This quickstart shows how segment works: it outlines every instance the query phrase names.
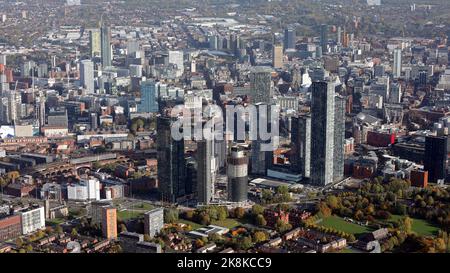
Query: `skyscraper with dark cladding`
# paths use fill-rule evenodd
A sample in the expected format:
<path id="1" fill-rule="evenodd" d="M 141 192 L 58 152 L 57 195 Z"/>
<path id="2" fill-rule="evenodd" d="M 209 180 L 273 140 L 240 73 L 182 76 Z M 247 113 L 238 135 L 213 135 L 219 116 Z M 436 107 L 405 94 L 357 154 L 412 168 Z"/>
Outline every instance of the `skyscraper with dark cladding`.
<path id="1" fill-rule="evenodd" d="M 296 36 L 295 29 L 289 27 L 285 29 L 284 36 L 284 50 L 289 49 L 295 49 Z"/>
<path id="2" fill-rule="evenodd" d="M 328 42 L 328 25 L 324 24 L 323 23 L 320 27 L 320 45 L 322 49 L 322 54 L 324 54 L 327 52 L 328 52 L 327 46 Z"/>
<path id="3" fill-rule="evenodd" d="M 186 192 L 186 167 L 184 153 L 184 139 L 178 140 L 173 139 L 171 133 L 171 126 L 178 120 L 175 118 L 161 116 L 157 118 L 157 151 L 158 173 L 158 178 L 162 201 L 175 203 L 179 197 L 184 196 Z"/>
<path id="4" fill-rule="evenodd" d="M 197 191 L 198 203 L 205 204 L 209 204 L 213 197 L 213 167 L 214 162 L 213 145 L 213 140 L 204 139 L 197 142 Z"/>
<path id="5" fill-rule="evenodd" d="M 342 179 L 344 175 L 344 153 L 345 131 L 345 100 L 342 96 L 336 95 L 335 98 L 335 102 L 334 133 L 334 147 L 333 152 L 334 150 L 333 163 L 333 180 L 338 181 Z"/>
<path id="6" fill-rule="evenodd" d="M 447 147 L 448 138 L 447 136 L 443 137 L 427 136 L 425 142 L 424 168 L 424 170 L 428 172 L 429 181 L 435 183 L 441 180 L 446 178 L 446 172 L 448 152 L 448 145 Z"/>
<path id="7" fill-rule="evenodd" d="M 102 66 L 103 68 L 107 67 L 111 67 L 112 56 L 111 55 L 111 31 L 110 27 L 103 25 L 101 27 L 101 56 Z"/>
<path id="8" fill-rule="evenodd" d="M 291 161 L 292 171 L 300 174 L 304 177 L 310 178 L 310 168 L 311 146 L 311 117 L 308 115 L 300 115 L 300 116 L 292 118 L 291 141 L 292 145 L 291 154 Z"/>
<path id="9" fill-rule="evenodd" d="M 317 81 L 312 83 L 311 120 L 311 182 L 315 185 L 324 186 L 334 181 L 334 168 L 333 163 L 334 159 L 335 137 L 335 88 L 333 83 L 325 81 Z"/>

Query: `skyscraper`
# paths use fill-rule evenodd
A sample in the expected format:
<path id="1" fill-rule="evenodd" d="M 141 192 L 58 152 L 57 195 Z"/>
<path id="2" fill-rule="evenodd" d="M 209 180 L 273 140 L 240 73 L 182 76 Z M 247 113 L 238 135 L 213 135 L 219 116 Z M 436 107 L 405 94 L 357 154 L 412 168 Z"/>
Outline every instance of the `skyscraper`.
<path id="1" fill-rule="evenodd" d="M 117 237 L 117 212 L 116 208 L 109 206 L 105 206 L 107 207 L 102 207 L 102 230 L 103 236 L 107 238 L 108 239 L 116 239 Z"/>
<path id="2" fill-rule="evenodd" d="M 282 68 L 283 66 L 283 47 L 280 45 L 273 45 L 272 56 L 272 66 L 275 68 Z"/>
<path id="3" fill-rule="evenodd" d="M 81 86 L 85 89 L 87 94 L 91 94 L 94 93 L 95 89 L 94 80 L 94 65 L 92 61 L 90 60 L 82 60 L 80 66 L 80 82 Z"/>
<path id="4" fill-rule="evenodd" d="M 247 200 L 248 196 L 248 157 L 244 153 L 244 152 L 237 147 L 231 147 L 231 154 L 228 159 L 227 173 L 228 179 L 228 200 L 232 202 L 242 202 Z"/>
<path id="5" fill-rule="evenodd" d="M 334 173 L 333 164 L 334 157 L 335 121 L 334 117 L 335 115 L 335 87 L 331 82 L 323 81 L 317 81 L 312 83 L 311 120 L 311 184 L 323 186 L 333 182 Z"/>
<path id="6" fill-rule="evenodd" d="M 206 204 L 210 203 L 213 197 L 214 190 L 213 183 L 214 156 L 213 151 L 213 140 L 208 140 L 204 139 L 197 142 L 197 189 L 198 203 Z"/>
<path id="7" fill-rule="evenodd" d="M 296 36 L 295 29 L 291 28 L 286 28 L 284 34 L 284 50 L 289 49 L 295 49 Z"/>
<path id="8" fill-rule="evenodd" d="M 156 88 L 157 87 L 155 82 L 151 80 L 147 80 L 149 81 L 142 82 L 141 85 L 141 102 L 139 106 L 140 108 L 140 112 L 151 113 L 156 113 L 159 111 L 157 99 Z"/>
<path id="9" fill-rule="evenodd" d="M 394 78 L 398 78 L 401 76 L 402 66 L 402 50 L 397 48 L 398 49 L 394 49 L 394 57 L 393 72 L 393 76 Z"/>
<path id="10" fill-rule="evenodd" d="M 103 68 L 110 67 L 111 67 L 112 63 L 111 40 L 111 31 L 110 27 L 103 25 L 102 24 L 101 31 L 101 56 L 102 66 Z"/>
<path id="11" fill-rule="evenodd" d="M 448 147 L 447 143 L 449 138 L 446 136 L 443 137 L 427 136 L 425 142 L 424 168 L 425 171 L 428 171 L 429 181 L 435 183 L 439 180 L 445 179 L 446 175 L 446 171 L 448 151 Z"/>
<path id="12" fill-rule="evenodd" d="M 262 102 L 266 103 L 270 103 L 272 99 L 273 95 L 272 78 L 271 76 L 272 70 L 270 67 L 264 66 L 256 66 L 251 69 L 250 75 L 251 100 L 254 104 Z"/>
<path id="13" fill-rule="evenodd" d="M 256 103 L 257 111 L 257 117 L 256 121 L 251 121 L 258 123 L 257 129 L 258 133 L 258 139 L 252 140 L 251 149 L 251 173 L 258 175 L 267 175 L 267 169 L 271 167 L 273 163 L 273 150 L 268 150 L 267 147 L 263 147 L 271 144 L 272 139 L 267 140 L 263 140 L 260 134 L 263 130 L 271 128 L 271 114 L 270 109 L 275 106 L 272 104 L 260 103 Z M 264 115 L 266 116 L 267 126 L 266 128 L 261 128 L 261 125 L 264 126 L 261 122 L 261 120 L 264 120 Z M 268 107 L 265 110 L 263 106 Z M 268 111 L 265 113 L 262 111 Z"/>
<path id="14" fill-rule="evenodd" d="M 292 171 L 300 174 L 304 177 L 310 178 L 310 168 L 311 146 L 311 117 L 307 115 L 301 115 L 303 116 L 293 117 L 291 122 L 292 126 L 291 133 L 291 139 L 292 147 L 291 154 L 292 156 L 291 161 Z"/>
<path id="15" fill-rule="evenodd" d="M 342 179 L 344 175 L 344 154 L 345 132 L 345 99 L 338 95 L 334 96 L 335 100 L 334 129 L 334 138 L 333 161 L 333 181 L 338 181 Z"/>
<path id="16" fill-rule="evenodd" d="M 328 45 L 328 25 L 323 24 L 323 25 L 320 26 L 320 45 L 322 49 L 322 53 L 324 54 L 324 53 L 328 52 L 327 43 Z"/>
<path id="17" fill-rule="evenodd" d="M 400 103 L 402 95 L 401 86 L 398 82 L 393 82 L 390 87 L 389 98 L 389 103 Z"/>
<path id="18" fill-rule="evenodd" d="M 183 51 L 169 51 L 168 56 L 168 60 L 169 64 L 171 64 L 176 65 L 177 69 L 177 76 L 181 76 L 184 70 L 184 55 Z"/>
<path id="19" fill-rule="evenodd" d="M 101 56 L 102 47 L 101 46 L 101 34 L 99 29 L 93 29 L 89 31 L 89 45 L 91 58 L 98 56 Z"/>
<path id="20" fill-rule="evenodd" d="M 171 126 L 178 120 L 175 118 L 161 116 L 157 118 L 157 151 L 158 173 L 157 174 L 163 201 L 168 202 L 175 203 L 179 197 L 185 196 L 186 184 L 186 180 L 185 182 L 186 175 L 184 151 L 184 139 L 178 140 L 173 139 L 171 133 Z"/>

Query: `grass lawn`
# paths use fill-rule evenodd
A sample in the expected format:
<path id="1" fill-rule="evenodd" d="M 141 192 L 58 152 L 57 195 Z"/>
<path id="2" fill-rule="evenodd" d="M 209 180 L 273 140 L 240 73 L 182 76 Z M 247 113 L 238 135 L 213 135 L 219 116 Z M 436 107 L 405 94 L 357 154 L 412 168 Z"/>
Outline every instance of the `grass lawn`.
<path id="1" fill-rule="evenodd" d="M 142 202 L 142 203 L 134 205 L 133 208 L 133 209 L 140 210 L 144 210 L 149 211 L 155 208 L 154 207 L 154 206 L 148 203 L 146 203 Z"/>
<path id="2" fill-rule="evenodd" d="M 412 219 L 412 231 L 418 234 L 418 235 L 427 236 L 434 236 L 438 234 L 439 228 L 426 221 L 426 220 L 409 217 Z M 389 221 L 394 222 L 406 216 L 396 215 L 392 215 L 392 216 Z"/>
<path id="3" fill-rule="evenodd" d="M 135 211 L 127 210 L 117 211 L 117 218 L 119 221 L 123 221 L 136 218 L 141 218 L 145 212 L 146 211 Z"/>
<path id="4" fill-rule="evenodd" d="M 215 221 L 211 224 L 215 225 L 225 227 L 229 229 L 231 229 L 235 227 L 243 224 L 243 223 L 236 219 L 228 218 L 227 219 L 220 221 Z"/>
<path id="5" fill-rule="evenodd" d="M 66 220 L 63 218 L 54 218 L 56 219 L 46 220 L 46 225 L 52 226 L 56 226 L 65 222 Z"/>
<path id="6" fill-rule="evenodd" d="M 331 216 L 323 219 L 318 225 L 326 227 L 333 228 L 337 230 L 342 231 L 346 233 L 353 234 L 356 236 L 363 233 L 369 232 L 372 230 L 368 227 L 361 226 L 353 223 L 351 223 L 346 221 L 342 218 L 338 216 L 333 215 Z"/>
<path id="7" fill-rule="evenodd" d="M 181 223 L 189 225 L 192 227 L 192 231 L 193 230 L 203 227 L 203 226 L 197 223 L 187 220 L 183 219 L 179 219 L 178 222 L 179 223 Z"/>

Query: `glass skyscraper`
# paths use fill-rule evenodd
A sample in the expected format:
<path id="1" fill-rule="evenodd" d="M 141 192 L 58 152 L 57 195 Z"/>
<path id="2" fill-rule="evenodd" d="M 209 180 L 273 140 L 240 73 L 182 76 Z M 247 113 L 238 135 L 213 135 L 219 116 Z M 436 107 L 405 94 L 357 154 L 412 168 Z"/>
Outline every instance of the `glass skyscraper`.
<path id="1" fill-rule="evenodd" d="M 178 120 L 175 118 L 161 116 L 157 118 L 157 144 L 158 180 L 161 193 L 161 197 L 164 202 L 176 203 L 178 198 L 184 196 L 186 192 L 186 167 L 184 153 L 184 139 L 178 140 L 174 140 L 171 135 L 171 126 Z"/>
<path id="2" fill-rule="evenodd" d="M 111 36 L 111 31 L 110 27 L 103 25 L 102 24 L 101 31 L 101 56 L 102 66 L 103 68 L 108 67 L 110 67 L 112 63 L 111 64 L 112 59 L 111 52 L 111 40 L 110 42 Z"/>
<path id="3" fill-rule="evenodd" d="M 153 81 L 146 81 L 141 83 L 141 102 L 139 106 L 140 108 L 140 112 L 151 113 L 156 113 L 159 111 L 157 99 L 157 94 L 156 90 L 157 86 L 155 82 Z"/>

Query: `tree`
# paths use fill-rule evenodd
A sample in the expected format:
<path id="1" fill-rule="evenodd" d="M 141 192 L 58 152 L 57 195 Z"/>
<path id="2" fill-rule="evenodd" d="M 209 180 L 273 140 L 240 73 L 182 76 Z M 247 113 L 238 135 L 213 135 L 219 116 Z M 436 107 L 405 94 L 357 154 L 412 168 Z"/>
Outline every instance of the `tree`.
<path id="1" fill-rule="evenodd" d="M 267 222 L 262 214 L 258 214 L 260 215 L 257 215 L 256 220 L 256 224 L 259 226 L 266 226 L 267 224 Z"/>
<path id="2" fill-rule="evenodd" d="M 246 236 L 238 239 L 237 244 L 239 249 L 247 250 L 247 249 L 251 248 L 253 244 L 252 242 L 252 238 L 250 236 Z"/>
<path id="3" fill-rule="evenodd" d="M 242 219 L 244 217 L 245 213 L 245 209 L 241 207 L 237 207 L 236 209 L 235 207 L 234 213 L 236 218 L 238 219 Z"/>
<path id="4" fill-rule="evenodd" d="M 333 195 L 331 195 L 326 198 L 326 203 L 330 209 L 334 210 L 339 208 L 339 201 L 337 197 Z"/>
<path id="5" fill-rule="evenodd" d="M 276 230 L 280 233 L 283 233 L 291 229 L 292 229 L 292 227 L 289 223 L 285 223 L 285 222 L 279 219 L 278 219 L 275 226 Z"/>
<path id="6" fill-rule="evenodd" d="M 210 216 L 208 214 L 204 213 L 203 213 L 201 214 L 200 215 L 200 224 L 205 225 L 209 225 L 211 222 Z"/>
<path id="7" fill-rule="evenodd" d="M 264 209 L 265 210 L 263 206 L 256 204 L 252 206 L 252 214 L 256 216 L 264 213 Z"/>
<path id="8" fill-rule="evenodd" d="M 267 236 L 265 232 L 261 231 L 258 231 L 253 234 L 253 241 L 256 243 L 262 242 L 267 240 Z"/>
<path id="9" fill-rule="evenodd" d="M 56 232 L 60 234 L 63 233 L 63 227 L 62 229 L 61 225 L 57 225 L 55 229 Z"/>
<path id="10" fill-rule="evenodd" d="M 217 216 L 219 221 L 221 221 L 225 220 L 228 216 L 228 211 L 226 207 L 220 206 L 219 208 L 218 206 L 217 212 Z"/>
<path id="11" fill-rule="evenodd" d="M 74 236 L 78 236 L 78 232 L 76 228 L 72 228 L 71 235 Z"/>
<path id="12" fill-rule="evenodd" d="M 128 231 L 126 225 L 123 223 L 121 223 L 120 226 L 120 232 L 127 232 Z"/>
<path id="13" fill-rule="evenodd" d="M 184 215 L 185 219 L 190 220 L 192 220 L 194 216 L 194 212 L 193 210 L 189 210 L 185 212 Z"/>
<path id="14" fill-rule="evenodd" d="M 174 223 L 178 221 L 178 210 L 176 209 L 165 209 L 164 212 L 164 221 L 167 223 Z"/>
<path id="15" fill-rule="evenodd" d="M 25 249 L 27 251 L 25 252 L 29 252 L 33 251 L 33 248 L 31 244 L 28 244 Z"/>
<path id="16" fill-rule="evenodd" d="M 17 238 L 15 242 L 15 243 L 17 247 L 17 248 L 21 248 L 23 246 L 23 242 L 24 243 L 22 238 Z"/>
<path id="17" fill-rule="evenodd" d="M 323 216 L 321 217 L 327 217 L 331 216 L 331 211 L 330 209 L 325 202 L 320 202 L 318 205 L 318 209 L 319 213 Z"/>

